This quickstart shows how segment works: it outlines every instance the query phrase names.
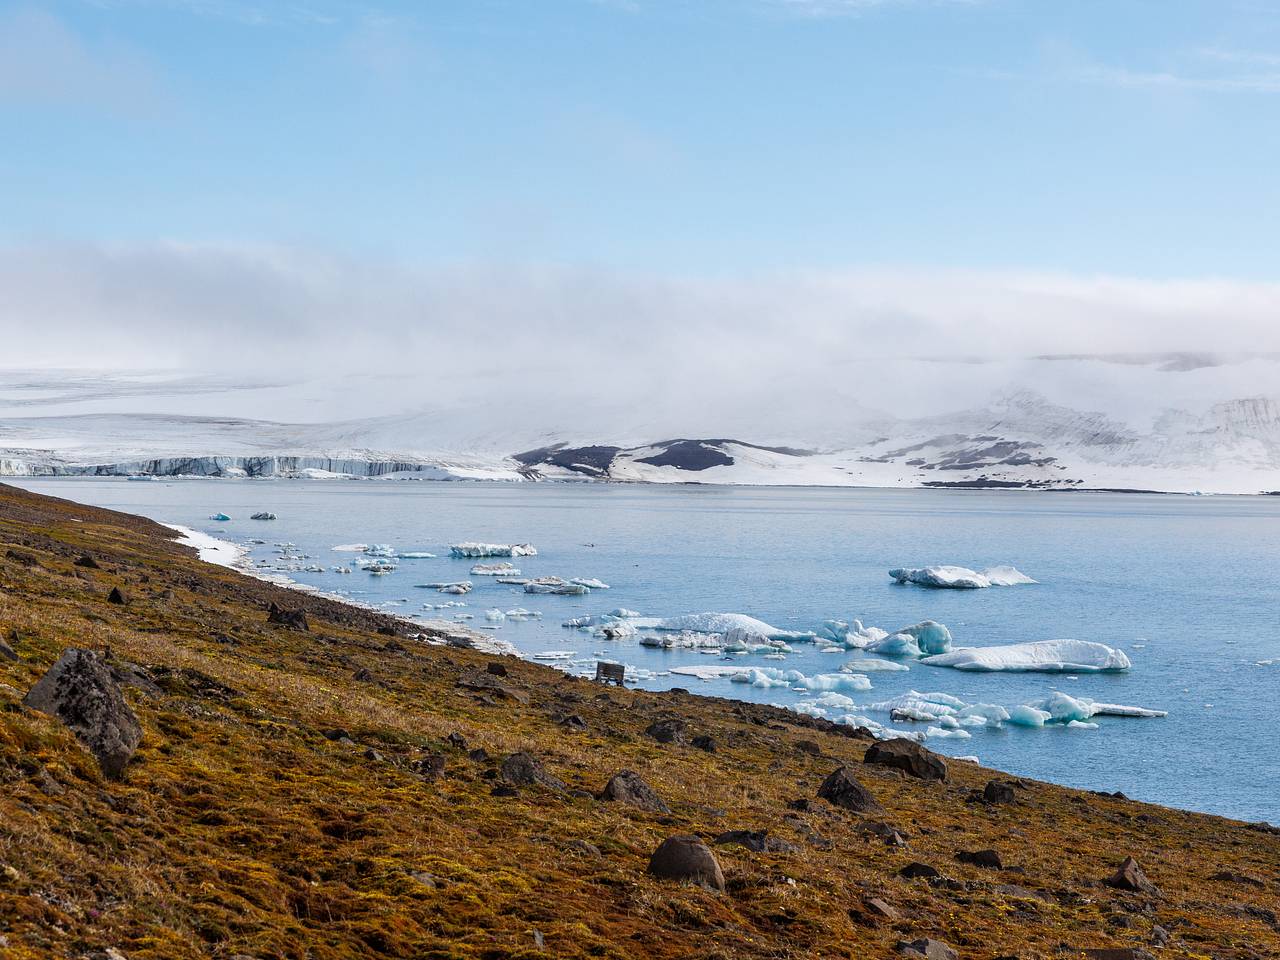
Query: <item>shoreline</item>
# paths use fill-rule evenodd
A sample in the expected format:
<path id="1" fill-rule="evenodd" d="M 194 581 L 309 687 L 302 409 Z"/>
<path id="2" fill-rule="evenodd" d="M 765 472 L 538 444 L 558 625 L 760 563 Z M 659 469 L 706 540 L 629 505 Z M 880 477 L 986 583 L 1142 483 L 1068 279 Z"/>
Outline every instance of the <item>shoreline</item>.
<path id="1" fill-rule="evenodd" d="M 411 625 L 445 635 L 448 641 L 466 639 L 468 648 L 496 656 L 512 656 L 523 659 L 513 644 L 452 621 L 411 617 L 331 591 L 326 591 L 295 580 L 282 574 L 266 573 L 257 570 L 248 560 L 251 552 L 249 548 L 179 524 L 161 523 L 160 525 L 183 535 L 173 543 L 196 549 L 200 560 L 275 586 L 397 619 Z"/>

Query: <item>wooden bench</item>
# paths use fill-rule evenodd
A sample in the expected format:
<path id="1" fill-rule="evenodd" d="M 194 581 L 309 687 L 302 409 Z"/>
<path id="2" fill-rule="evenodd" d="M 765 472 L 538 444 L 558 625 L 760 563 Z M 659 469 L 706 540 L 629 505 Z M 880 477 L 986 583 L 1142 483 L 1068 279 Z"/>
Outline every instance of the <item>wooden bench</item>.
<path id="1" fill-rule="evenodd" d="M 602 662 L 597 662 L 595 678 L 596 682 L 614 683 L 621 687 L 624 683 L 625 664 Z"/>

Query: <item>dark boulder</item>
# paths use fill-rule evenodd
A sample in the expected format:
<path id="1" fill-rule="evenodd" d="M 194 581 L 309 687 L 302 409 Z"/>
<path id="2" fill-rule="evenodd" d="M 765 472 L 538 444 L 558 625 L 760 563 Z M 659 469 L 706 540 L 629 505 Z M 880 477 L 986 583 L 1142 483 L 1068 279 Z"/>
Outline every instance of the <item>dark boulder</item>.
<path id="1" fill-rule="evenodd" d="M 77 567 L 89 569 L 101 569 L 95 558 L 89 554 L 84 554 L 76 559 L 73 563 Z"/>
<path id="2" fill-rule="evenodd" d="M 959 960 L 959 953 L 946 943 L 928 938 L 921 938 L 916 940 L 900 942 L 897 946 L 899 953 L 908 958 L 924 958 L 924 960 Z"/>
<path id="3" fill-rule="evenodd" d="M 713 842 L 718 845 L 738 844 L 753 852 L 776 853 L 797 853 L 801 850 L 796 845 L 777 837 L 770 837 L 767 830 L 730 830 L 715 837 Z"/>
<path id="4" fill-rule="evenodd" d="M 655 721 L 645 730 L 646 735 L 661 743 L 668 744 L 682 744 L 686 742 L 686 723 L 680 718 L 668 718 Z"/>
<path id="5" fill-rule="evenodd" d="M 1007 781 L 991 780 L 985 786 L 982 796 L 983 801 L 990 804 L 1007 804 L 1015 802 L 1016 797 L 1013 784 Z"/>
<path id="6" fill-rule="evenodd" d="M 884 741 L 878 741 L 869 747 L 864 757 L 864 763 L 888 766 L 920 779 L 944 781 L 947 776 L 947 766 L 941 757 L 925 748 L 915 741 L 902 738 L 895 738 Z"/>
<path id="7" fill-rule="evenodd" d="M 619 802 L 645 810 L 664 814 L 672 812 L 668 806 L 651 786 L 634 771 L 624 769 L 615 774 L 608 782 L 599 795 L 600 800 Z"/>
<path id="8" fill-rule="evenodd" d="M 1088 948 L 1081 951 L 1087 960 L 1155 960 L 1155 956 L 1145 949 L 1133 947 L 1112 947 L 1110 948 Z"/>
<path id="9" fill-rule="evenodd" d="M 1003 863 L 997 851 L 993 849 L 984 849 L 975 851 L 958 851 L 955 856 L 957 861 L 988 869 L 1003 870 Z"/>
<path id="10" fill-rule="evenodd" d="M 292 610 L 279 607 L 276 603 L 272 602 L 269 608 L 267 622 L 283 626 L 289 629 L 305 632 L 309 631 L 309 626 L 305 612 L 296 609 Z"/>
<path id="11" fill-rule="evenodd" d="M 1105 881 L 1108 886 L 1125 891 L 1153 895 L 1158 894 L 1158 888 L 1148 879 L 1135 859 L 1130 856 L 1125 859 L 1115 873 Z"/>
<path id="12" fill-rule="evenodd" d="M 14 661 L 18 660 L 18 655 L 8 643 L 0 638 L 0 660 Z"/>
<path id="13" fill-rule="evenodd" d="M 692 739 L 691 744 L 695 748 L 714 753 L 718 750 L 715 740 L 710 736 L 705 734 L 696 736 Z"/>
<path id="14" fill-rule="evenodd" d="M 117 586 L 112 588 L 107 599 L 109 603 L 117 605 L 127 605 L 129 602 L 129 596 L 119 587 Z"/>
<path id="15" fill-rule="evenodd" d="M 137 718 L 122 696 L 121 689 L 108 667 L 96 652 L 68 648 L 23 699 L 26 706 L 54 716 L 63 722 L 98 760 L 104 774 L 111 779 L 119 779 L 141 740 L 142 730 Z"/>
<path id="16" fill-rule="evenodd" d="M 651 875 L 664 879 L 693 883 L 718 891 L 723 891 L 725 887 L 724 875 L 714 854 L 699 837 L 688 835 L 678 835 L 666 839 L 652 854 L 647 870 Z"/>
<path id="17" fill-rule="evenodd" d="M 518 752 L 508 756 L 500 765 L 499 774 L 502 780 L 513 786 L 527 786 L 538 785 L 556 791 L 565 791 L 565 784 L 561 781 L 545 771 L 540 761 L 526 752 Z"/>
<path id="18" fill-rule="evenodd" d="M 835 769 L 824 781 L 817 792 L 817 796 L 835 805 L 851 811 L 860 813 L 873 812 L 883 812 L 883 808 L 875 798 L 849 771 L 845 766 Z"/>
<path id="19" fill-rule="evenodd" d="M 920 862 L 913 862 L 908 864 L 899 871 L 899 876 L 908 879 L 933 879 L 941 876 L 940 872 L 931 865 Z"/>

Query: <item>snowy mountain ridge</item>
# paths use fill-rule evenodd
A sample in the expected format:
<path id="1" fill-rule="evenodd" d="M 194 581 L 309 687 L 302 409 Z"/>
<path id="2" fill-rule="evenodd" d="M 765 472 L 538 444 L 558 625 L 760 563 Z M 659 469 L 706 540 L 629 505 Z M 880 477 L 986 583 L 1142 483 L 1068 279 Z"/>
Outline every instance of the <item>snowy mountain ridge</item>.
<path id="1" fill-rule="evenodd" d="M 115 396 L 111 384 L 79 377 L 72 383 L 0 378 L 0 476 L 76 475 L 386 477 L 797 485 L 1153 490 L 1175 492 L 1256 493 L 1280 489 L 1280 398 L 1264 392 L 1224 400 L 1221 367 L 1102 363 L 1089 359 L 1044 361 L 1037 374 L 1067 366 L 1082 384 L 1061 381 L 1023 376 L 980 401 L 950 411 L 945 405 L 962 396 L 967 367 L 949 366 L 945 395 L 923 414 L 878 412 L 872 405 L 849 405 L 844 420 L 828 395 L 820 397 L 821 418 L 800 423 L 796 409 L 775 402 L 783 416 L 744 418 L 741 410 L 722 418 L 734 431 L 702 433 L 670 431 L 681 418 L 582 402 L 559 396 L 543 411 L 519 398 L 439 399 L 429 405 L 420 398 L 327 386 L 182 382 L 175 387 L 133 380 Z M 1100 399 L 1111 396 L 1140 398 L 1150 412 L 1103 413 L 1081 398 Z M 289 420 L 300 411 L 323 414 L 336 410 L 372 414 L 352 419 Z M 1249 379 L 1270 384 L 1280 365 L 1272 359 Z M 270 419 L 243 414 L 262 410 L 279 415 Z M 577 426 L 556 429 L 552 416 Z M 1168 396 L 1152 397 L 1152 383 Z"/>

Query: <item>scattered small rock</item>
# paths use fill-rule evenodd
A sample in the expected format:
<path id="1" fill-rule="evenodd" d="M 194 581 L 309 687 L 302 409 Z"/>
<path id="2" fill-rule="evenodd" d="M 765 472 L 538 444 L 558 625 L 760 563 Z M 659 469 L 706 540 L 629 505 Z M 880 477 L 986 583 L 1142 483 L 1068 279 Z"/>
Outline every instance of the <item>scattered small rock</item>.
<path id="1" fill-rule="evenodd" d="M 724 875 L 715 855 L 700 838 L 690 835 L 677 835 L 664 840 L 652 855 L 647 869 L 650 874 L 663 879 L 694 883 L 716 891 L 723 891 L 725 887 Z"/>
<path id="2" fill-rule="evenodd" d="M 682 744 L 686 742 L 686 723 L 680 718 L 668 718 L 655 721 L 645 730 L 646 735 L 661 743 L 668 744 Z"/>
<path id="3" fill-rule="evenodd" d="M 585 856 L 599 857 L 602 856 L 600 849 L 595 845 L 580 839 L 575 839 L 570 841 L 566 845 L 566 849 Z"/>
<path id="4" fill-rule="evenodd" d="M 353 741 L 349 732 L 342 728 L 333 728 L 323 732 L 323 736 L 330 741 L 352 743 Z"/>
<path id="5" fill-rule="evenodd" d="M 938 755 L 926 749 L 916 742 L 902 738 L 895 738 L 890 740 L 874 742 L 868 749 L 864 757 L 864 763 L 882 765 L 901 770 L 909 775 L 920 779 L 944 781 L 947 776 L 947 767 L 945 761 Z"/>
<path id="6" fill-rule="evenodd" d="M 1260 878 L 1232 871 L 1219 871 L 1208 878 L 1217 882 L 1233 883 L 1251 886 L 1261 889 L 1265 888 L 1265 883 Z"/>
<path id="7" fill-rule="evenodd" d="M 1135 859 L 1127 856 L 1114 875 L 1105 881 L 1108 886 L 1125 891 L 1143 893 L 1150 895 L 1155 895 L 1159 893 L 1158 888 L 1148 879 Z"/>
<path id="8" fill-rule="evenodd" d="M 713 841 L 716 845 L 738 844 L 754 852 L 779 853 L 787 853 L 791 854 L 800 852 L 800 848 L 793 844 L 781 838 L 769 836 L 768 830 L 731 830 L 716 836 Z"/>
<path id="9" fill-rule="evenodd" d="M 810 740 L 800 740 L 795 743 L 795 749 L 801 753 L 814 756 L 821 756 L 822 752 L 819 744 Z"/>
<path id="10" fill-rule="evenodd" d="M 461 734 L 455 731 L 450 733 L 446 739 L 450 746 L 460 751 L 467 749 L 467 741 Z"/>
<path id="11" fill-rule="evenodd" d="M 817 796 L 835 805 L 854 812 L 882 812 L 883 808 L 875 798 L 849 771 L 847 767 L 839 767 L 828 776 L 819 788 Z"/>
<path id="12" fill-rule="evenodd" d="M 638 774 L 633 771 L 625 769 L 615 774 L 608 782 L 599 795 L 600 800 L 619 802 L 641 809 L 664 814 L 672 812 L 669 807 L 649 784 Z"/>
<path id="13" fill-rule="evenodd" d="M 1155 960 L 1154 956 L 1148 951 L 1142 948 L 1128 947 L 1119 948 L 1112 947 L 1108 948 L 1086 948 L 1082 952 L 1086 960 Z"/>
<path id="14" fill-rule="evenodd" d="M 912 941 L 903 941 L 898 943 L 896 948 L 903 956 L 911 958 L 925 958 L 925 960 L 959 960 L 959 953 L 946 943 L 928 938 L 922 938 Z"/>
<path id="15" fill-rule="evenodd" d="M 77 567 L 89 569 L 100 569 L 100 566 L 92 555 L 88 554 L 84 554 L 76 559 L 73 563 Z"/>
<path id="16" fill-rule="evenodd" d="M 430 780 L 436 780 L 445 772 L 446 762 L 445 757 L 441 754 L 429 753 L 412 762 L 411 766 L 418 774 Z"/>
<path id="17" fill-rule="evenodd" d="M 280 607 L 273 601 L 269 606 L 267 622 L 283 626 L 289 629 L 305 632 L 309 631 L 309 626 L 305 612 L 298 610 L 288 610 Z"/>
<path id="18" fill-rule="evenodd" d="M 941 873 L 934 867 L 928 864 L 916 861 L 908 864 L 899 870 L 899 875 L 907 879 L 931 879 L 940 877 Z"/>
<path id="19" fill-rule="evenodd" d="M 102 771 L 108 778 L 119 779 L 141 740 L 142 730 L 135 714 L 124 699 L 119 685 L 100 656 L 91 651 L 72 648 L 64 651 L 55 664 L 30 690 L 23 701 L 26 706 L 54 716 L 65 724 L 99 761 Z"/>
<path id="20" fill-rule="evenodd" d="M 991 780 L 986 785 L 983 791 L 982 798 L 987 804 L 1009 804 L 1015 802 L 1016 798 L 1013 784 L 1007 781 Z"/>
<path id="21" fill-rule="evenodd" d="M 705 734 L 696 736 L 692 739 L 691 744 L 695 748 L 714 753 L 718 750 L 715 740 L 710 736 Z"/>
<path id="22" fill-rule="evenodd" d="M 11 646 L 5 641 L 0 638 L 0 659 L 10 661 L 14 661 L 18 660 L 18 656 Z"/>
<path id="23" fill-rule="evenodd" d="M 116 605 L 127 605 L 129 602 L 129 596 L 119 587 L 117 586 L 112 588 L 107 599 L 109 603 Z"/>
<path id="24" fill-rule="evenodd" d="M 566 788 L 564 783 L 545 771 L 540 761 L 527 752 L 518 752 L 508 756 L 500 765 L 499 774 L 502 780 L 513 786 L 527 786 L 538 785 L 556 791 L 564 791 Z"/>
<path id="25" fill-rule="evenodd" d="M 1003 870 L 1003 863 L 997 851 L 993 849 L 985 849 L 974 851 L 958 851 L 955 856 L 957 861 L 984 868 L 998 870 Z"/>
<path id="26" fill-rule="evenodd" d="M 509 674 L 507 668 L 503 663 L 496 661 L 491 661 L 486 664 L 486 672 L 492 676 L 505 677 Z"/>
<path id="27" fill-rule="evenodd" d="M 880 898 L 869 898 L 863 901 L 863 906 L 866 912 L 876 917 L 886 920 L 892 921 L 898 919 L 900 915 L 898 910 Z"/>

